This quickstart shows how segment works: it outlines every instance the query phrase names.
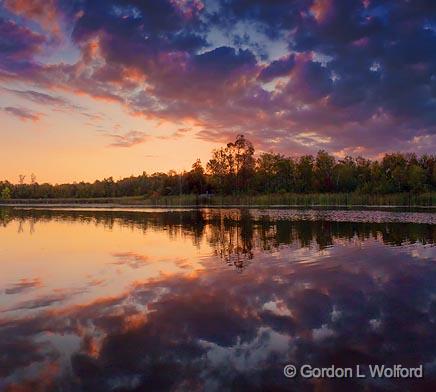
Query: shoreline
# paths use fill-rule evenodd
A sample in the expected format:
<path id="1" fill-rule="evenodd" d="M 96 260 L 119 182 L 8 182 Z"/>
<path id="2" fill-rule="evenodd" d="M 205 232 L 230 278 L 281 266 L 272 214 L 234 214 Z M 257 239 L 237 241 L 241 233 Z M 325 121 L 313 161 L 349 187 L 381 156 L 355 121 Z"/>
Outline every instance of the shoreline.
<path id="1" fill-rule="evenodd" d="M 436 225 L 436 210 L 387 206 L 363 208 L 356 208 L 348 207 L 344 208 L 336 207 L 302 207 L 276 206 L 272 207 L 236 206 L 214 206 L 210 207 L 188 206 L 155 206 L 151 207 L 91 204 L 85 205 L 36 205 L 32 206 L 22 204 L 5 208 L 0 208 L 0 217 L 23 216 L 30 216 L 34 217 L 43 216 L 74 216 L 78 218 L 94 214 L 98 217 L 121 217 L 125 214 L 135 214 L 139 216 L 151 214 L 189 214 L 186 216 L 196 216 L 195 214 L 203 212 L 207 215 L 241 219 L 247 214 L 257 221 L 267 217 L 268 221 L 282 220 L 301 221 L 318 221 L 352 223 L 375 223 L 379 224 L 396 223 L 408 223 Z"/>
<path id="2" fill-rule="evenodd" d="M 436 210 L 436 192 L 431 192 L 420 194 L 398 193 L 388 194 L 325 193 L 306 193 L 300 194 L 296 193 L 249 195 L 204 195 L 188 194 L 151 197 L 145 195 L 139 196 L 79 198 L 40 198 L 0 199 L 0 207 L 23 207 L 48 208 L 52 207 L 75 208 L 89 207 L 94 208 L 226 208 L 312 208 L 316 209 L 323 208 L 358 209 L 420 209 L 428 211 Z"/>
<path id="3" fill-rule="evenodd" d="M 168 204 L 138 204 L 133 203 L 129 204 L 117 203 L 98 203 L 84 202 L 63 203 L 43 202 L 39 203 L 35 202 L 29 203 L 0 203 L 0 208 L 33 209 L 112 209 L 161 209 L 165 208 L 172 209 L 203 209 L 207 208 L 214 209 L 227 209 L 231 208 L 250 209 L 335 209 L 356 210 L 354 209 L 371 210 L 375 210 L 379 209 L 392 210 L 398 209 L 407 210 L 414 210 L 416 209 L 436 212 L 436 206 L 414 205 L 351 205 L 329 204 L 312 204 L 308 205 L 300 204 L 273 204 L 269 205 L 261 204 Z"/>

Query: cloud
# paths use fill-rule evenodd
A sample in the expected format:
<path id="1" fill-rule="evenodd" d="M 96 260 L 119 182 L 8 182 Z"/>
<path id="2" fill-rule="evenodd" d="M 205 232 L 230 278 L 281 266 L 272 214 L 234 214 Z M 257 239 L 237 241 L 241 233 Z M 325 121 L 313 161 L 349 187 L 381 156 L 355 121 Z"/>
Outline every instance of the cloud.
<path id="1" fill-rule="evenodd" d="M 57 0 L 5 0 L 4 5 L 8 10 L 38 23 L 45 29 L 55 34 L 60 34 L 60 14 L 58 13 Z"/>
<path id="2" fill-rule="evenodd" d="M 34 60 L 35 56 L 41 53 L 46 42 L 46 38 L 42 34 L 33 31 L 27 27 L 19 25 L 17 22 L 3 18 L 0 11 L 0 80 L 20 80 L 23 78 L 30 78 L 40 71 L 41 67 Z"/>
<path id="3" fill-rule="evenodd" d="M 193 130 L 189 128 L 180 128 L 171 134 L 167 136 L 158 136 L 157 138 L 165 140 L 172 139 L 177 139 L 181 138 L 185 136 Z"/>
<path id="4" fill-rule="evenodd" d="M 72 103 L 68 100 L 58 96 L 53 96 L 49 94 L 31 90 L 17 90 L 5 88 L 3 86 L 3 90 L 25 99 L 41 105 L 45 105 L 58 107 L 67 109 L 76 110 L 83 110 L 83 108 L 79 106 Z M 87 115 L 91 117 L 93 115 Z"/>
<path id="5" fill-rule="evenodd" d="M 113 147 L 132 147 L 136 145 L 143 143 L 150 138 L 145 132 L 139 131 L 129 131 L 123 135 L 117 134 L 110 134 L 105 136 L 112 138 L 113 142 L 108 146 Z"/>
<path id="6" fill-rule="evenodd" d="M 94 126 L 94 122 L 102 120 L 105 116 L 103 113 L 91 113 L 87 112 L 86 108 L 71 102 L 71 101 L 60 96 L 56 96 L 38 91 L 28 90 L 17 90 L 1 87 L 0 88 L 7 92 L 14 94 L 19 97 L 23 98 L 40 105 L 52 106 L 54 111 L 67 112 L 71 111 L 76 112 L 90 120 L 90 125 Z"/>
<path id="7" fill-rule="evenodd" d="M 22 26 L 11 20 L 6 20 L 0 16 L 0 47 L 2 51 L 2 55 L 0 65 L 6 65 L 11 63 L 15 60 L 19 66 L 20 61 L 31 59 L 33 55 L 41 51 L 42 47 L 46 40 L 44 36 L 35 32 L 24 26 Z"/>
<path id="8" fill-rule="evenodd" d="M 268 384 L 272 390 L 289 390 L 289 380 L 282 376 L 284 363 L 330 365 L 341 363 L 351 366 L 364 363 L 384 363 L 394 357 L 400 362 L 431 364 L 434 360 L 436 306 L 434 299 L 436 272 L 432 264 L 424 261 L 434 256 L 434 247 L 422 245 L 434 243 L 436 225 L 383 222 L 370 225 L 355 221 L 355 211 L 347 215 L 350 222 L 340 222 L 344 213 L 312 214 L 311 220 L 290 220 L 288 212 L 278 210 L 274 215 L 258 213 L 240 230 L 247 217 L 232 211 L 181 211 L 174 213 L 103 211 L 47 211 L 22 211 L 20 218 L 45 221 L 50 218 L 63 221 L 80 220 L 101 225 L 112 224 L 126 226 L 143 235 L 146 229 L 159 230 L 170 239 L 184 241 L 191 237 L 213 249 L 216 256 L 200 256 L 203 267 L 195 273 L 167 273 L 129 285 L 120 293 L 106 297 L 100 289 L 92 292 L 101 296 L 89 303 L 89 295 L 65 304 L 72 295 L 82 293 L 79 289 L 67 289 L 19 303 L 20 312 L 4 315 L 0 324 L 0 351 L 8 357 L 0 371 L 5 390 L 57 390 L 70 387 L 100 392 L 116 388 L 146 390 L 258 390 Z M 251 249 L 257 262 L 246 264 L 242 275 L 223 263 L 220 251 L 233 252 L 241 260 L 244 249 Z M 115 258 L 147 259 L 142 255 L 128 251 L 114 253 Z M 425 389 L 415 380 L 404 380 L 405 389 Z M 326 378 L 318 384 L 321 389 L 336 390 Z M 426 367 L 426 382 L 433 383 L 431 368 Z M 410 340 L 417 348 L 411 357 Z M 309 381 L 299 389 L 314 387 Z M 371 384 L 361 384 L 362 388 L 371 389 Z M 338 390 L 350 390 L 348 383 Z M 398 385 L 395 380 L 390 386 L 394 389 Z"/>
<path id="9" fill-rule="evenodd" d="M 278 251 L 272 255 L 270 250 L 262 252 L 263 262 L 251 264 L 244 272 L 244 279 L 234 270 L 223 268 L 207 268 L 196 275 L 167 275 L 148 281 L 134 284 L 117 297 L 100 297 L 97 301 L 4 320 L 1 326 L 0 348 L 11 356 L 1 375 L 9 375 L 7 382 L 25 383 L 26 377 L 22 370 L 33 363 L 32 377 L 36 377 L 38 369 L 59 359 L 61 349 L 43 336 L 74 336 L 78 344 L 70 351 L 62 351 L 73 375 L 58 369 L 52 376 L 34 380 L 34 386 L 50 379 L 52 390 L 61 385 L 78 385 L 86 390 L 104 391 L 115 385 L 127 388 L 160 390 L 183 389 L 188 385 L 200 390 L 258 389 L 259 385 L 270 385 L 275 390 L 286 390 L 290 382 L 281 376 L 286 361 L 297 364 L 312 363 L 328 366 L 339 361 L 351 366 L 366 360 L 376 363 L 388 360 L 393 352 L 400 361 L 409 360 L 419 363 L 429 363 L 434 360 L 433 344 L 435 337 L 432 297 L 435 273 L 427 263 L 414 263 L 410 255 L 402 254 L 401 264 L 397 253 L 389 246 L 382 248 L 372 240 L 365 241 L 365 255 L 350 232 L 349 242 L 338 241 L 330 250 L 334 251 L 335 260 L 320 253 L 309 239 L 305 254 L 313 263 L 301 263 L 301 254 L 295 255 L 296 249 L 278 242 Z M 283 224 L 277 226 L 277 238 L 285 239 L 289 232 Z M 410 359 L 410 342 L 412 338 L 419 349 Z M 270 303 L 279 303 L 285 312 L 272 311 Z M 261 243 L 265 227 L 256 234 L 256 245 Z M 353 225 L 355 230 L 372 231 L 363 225 Z M 327 390 L 330 380 L 320 380 L 320 386 Z M 372 326 L 374 318 L 381 321 L 376 332 Z M 202 259 L 216 267 L 216 258 Z M 416 386 L 416 380 L 406 380 L 408 386 Z M 352 265 L 348 262 L 350 255 L 357 261 Z M 340 317 L 332 318 L 333 311 L 340 312 Z M 296 258 L 290 269 L 290 256 Z M 326 236 L 317 231 L 320 240 Z M 172 378 L 165 377 L 171 369 Z M 340 226 L 326 226 L 334 230 Z M 209 387 L 212 379 L 214 388 Z"/>
<path id="10" fill-rule="evenodd" d="M 7 2 L 9 11 L 33 20 L 45 26 L 56 25 L 71 33 L 71 43 L 80 51 L 76 62 L 41 62 L 42 49 L 53 44 L 42 34 L 31 30 L 29 24 L 1 19 L 1 45 L 6 54 L 0 61 L 0 79 L 38 84 L 40 90 L 58 88 L 121 104 L 132 113 L 180 123 L 186 120 L 202 128 L 197 137 L 210 141 L 226 141 L 237 133 L 243 133 L 254 141 L 260 150 L 276 149 L 285 153 L 313 153 L 319 145 L 307 143 L 297 135 L 312 133 L 328 141 L 323 147 L 333 152 L 351 151 L 357 144 L 373 157 L 386 150 L 421 151 L 431 152 L 435 146 L 418 140 L 432 140 L 436 132 L 436 56 L 433 49 L 436 44 L 434 22 L 431 17 L 436 11 L 431 2 L 420 1 L 417 8 L 410 2 L 319 1 L 299 0 L 294 2 L 257 0 L 248 3 L 243 0 L 222 0 L 215 2 L 164 0 L 157 2 L 82 1 L 62 8 L 62 2 L 51 2 L 55 11 L 44 16 L 42 1 L 21 0 L 16 7 Z M 129 146 L 123 135 L 113 135 L 117 146 Z M 384 142 L 376 142 L 378 134 Z"/>
<path id="11" fill-rule="evenodd" d="M 130 267 L 135 269 L 140 268 L 149 263 L 150 262 L 148 256 L 143 255 L 132 252 L 119 252 L 117 253 L 113 253 L 112 256 L 117 259 L 116 260 L 113 264 L 120 265 L 126 265 Z"/>
<path id="12" fill-rule="evenodd" d="M 7 113 L 16 117 L 23 121 L 29 121 L 27 120 L 34 121 L 34 122 L 39 121 L 41 117 L 41 113 L 36 113 L 24 108 L 12 107 L 5 107 L 0 110 L 2 110 Z"/>
<path id="13" fill-rule="evenodd" d="M 292 54 L 283 58 L 273 61 L 264 68 L 259 75 L 259 79 L 265 82 L 271 81 L 275 78 L 288 75 L 294 66 L 295 64 L 295 58 Z"/>
<path id="14" fill-rule="evenodd" d="M 53 290 L 53 292 L 49 294 L 41 295 L 29 300 L 22 301 L 6 309 L 6 311 L 29 310 L 44 308 L 67 301 L 73 296 L 78 295 L 85 293 L 89 289 L 85 288 L 81 288 L 77 289 L 59 289 Z"/>
<path id="15" fill-rule="evenodd" d="M 317 328 L 313 329 L 312 334 L 314 341 L 319 342 L 326 339 L 331 338 L 335 335 L 333 330 L 328 328 L 326 324 L 324 324 L 319 328 Z"/>
<path id="16" fill-rule="evenodd" d="M 20 294 L 25 291 L 36 288 L 42 287 L 42 284 L 41 279 L 37 278 L 33 278 L 35 279 L 22 279 L 18 282 L 12 285 L 5 289 L 5 294 L 10 295 L 16 294 Z"/>

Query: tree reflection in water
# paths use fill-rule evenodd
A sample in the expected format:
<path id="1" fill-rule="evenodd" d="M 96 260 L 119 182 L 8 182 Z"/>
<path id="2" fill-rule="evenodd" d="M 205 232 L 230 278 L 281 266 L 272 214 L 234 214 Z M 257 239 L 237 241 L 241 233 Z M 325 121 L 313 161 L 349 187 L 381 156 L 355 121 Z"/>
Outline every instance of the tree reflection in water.
<path id="1" fill-rule="evenodd" d="M 10 392 L 51 391 L 118 391 L 380 391 L 434 391 L 436 387 L 435 369 L 436 307 L 435 225 L 397 222 L 372 223 L 301 219 L 300 215 L 260 214 L 249 210 L 107 211 L 1 210 L 1 225 L 22 222 L 25 229 L 31 221 L 36 234 L 46 222 L 72 222 L 111 229 L 119 225 L 147 235 L 155 232 L 180 244 L 187 241 L 200 248 L 207 244 L 215 254 L 203 260 L 205 268 L 190 274 L 175 273 L 144 281 L 134 281 L 123 292 L 102 296 L 91 302 L 67 305 L 62 302 L 62 297 L 74 294 L 70 291 L 58 292 L 50 307 L 41 302 L 27 301 L 20 308 L 24 315 L 5 314 L 0 321 L 0 389 Z M 425 378 L 418 380 L 371 379 L 321 380 L 285 379 L 282 367 L 287 363 L 317 366 L 346 366 L 380 364 L 411 366 L 425 365 Z M 37 289 L 45 282 L 35 279 L 20 282 L 3 295 L 20 295 L 20 290 Z M 116 255 L 121 262 L 131 255 L 135 264 L 148 263 L 147 255 L 137 255 L 121 249 Z M 216 262 L 221 259 L 233 268 Z"/>
<path id="2" fill-rule="evenodd" d="M 254 218 L 249 209 L 218 209 L 170 210 L 121 211 L 95 210 L 90 211 L 76 210 L 43 210 L 21 209 L 12 211 L 11 209 L 0 209 L 0 224 L 7 225 L 12 219 L 20 221 L 19 231 L 23 231 L 22 222 L 29 222 L 31 232 L 35 230 L 37 222 L 56 220 L 63 221 L 78 221 L 89 224 L 102 225 L 110 229 L 116 224 L 141 230 L 145 233 L 149 230 L 159 230 L 165 229 L 170 239 L 179 236 L 192 238 L 193 243 L 198 247 L 204 238 L 214 248 L 215 252 L 223 261 L 239 270 L 243 270 L 254 257 L 254 251 L 273 251 L 281 246 L 296 243 L 301 247 L 307 247 L 316 244 L 320 250 L 330 247 L 338 240 L 356 241 L 364 241 L 372 238 L 392 246 L 402 246 L 409 243 L 434 244 L 436 240 L 436 225 L 410 222 L 356 222 L 321 220 L 305 220 L 298 216 L 285 217 L 273 219 L 267 214 Z M 368 219 L 371 220 L 371 211 L 367 211 Z M 347 210 L 342 214 L 347 217 Z"/>

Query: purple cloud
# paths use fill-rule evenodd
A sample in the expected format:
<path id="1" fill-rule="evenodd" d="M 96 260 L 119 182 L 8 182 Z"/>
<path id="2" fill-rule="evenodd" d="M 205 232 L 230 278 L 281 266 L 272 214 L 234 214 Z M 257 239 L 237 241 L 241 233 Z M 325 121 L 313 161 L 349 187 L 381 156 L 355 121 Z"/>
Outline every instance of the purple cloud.
<path id="1" fill-rule="evenodd" d="M 21 279 L 21 280 L 5 289 L 5 294 L 10 295 L 15 294 L 19 294 L 25 291 L 32 289 L 41 287 L 42 285 L 41 279 L 37 278 L 33 278 L 35 279 Z"/>
<path id="2" fill-rule="evenodd" d="M 23 121 L 28 121 L 26 120 L 35 121 L 33 122 L 39 121 L 41 117 L 41 113 L 36 113 L 24 108 L 12 107 L 6 107 L 2 108 L 2 110 L 7 113 L 16 117 Z"/>
<path id="3" fill-rule="evenodd" d="M 144 143 L 149 137 L 145 132 L 137 131 L 129 131 L 123 135 L 119 134 L 113 134 L 105 135 L 113 139 L 113 142 L 108 147 L 132 147 L 136 145 Z"/>
<path id="4" fill-rule="evenodd" d="M 46 37 L 30 29 L 29 25 L 0 19 L 0 46 L 5 54 L 0 60 L 0 79 L 38 84 L 39 89 L 60 88 L 123 104 L 133 113 L 178 122 L 189 119 L 202 128 L 197 137 L 207 140 L 224 141 L 238 133 L 246 134 L 263 150 L 275 149 L 285 153 L 310 153 L 321 147 L 340 154 L 346 151 L 358 151 L 370 156 L 387 150 L 434 151 L 434 136 L 436 132 L 436 63 L 435 5 L 422 0 L 416 8 L 411 2 L 355 1 L 268 1 L 220 0 L 212 8 L 208 2 L 165 0 L 154 2 L 85 1 L 65 7 L 62 1 L 52 1 L 53 12 L 48 19 L 29 9 L 30 2 L 43 9 L 40 1 L 23 1 L 21 7 L 8 6 L 8 10 L 45 26 L 63 26 L 80 52 L 77 62 L 42 63 L 37 56 L 47 42 Z M 114 134 L 112 146 L 128 147 L 144 142 L 143 133 L 131 132 L 125 135 Z M 38 98 L 30 94 L 27 99 Z"/>
<path id="5" fill-rule="evenodd" d="M 267 66 L 262 70 L 258 78 L 264 82 L 272 81 L 275 78 L 288 75 L 294 66 L 295 64 L 295 56 L 291 55 L 282 58 L 278 60 L 273 61 Z"/>

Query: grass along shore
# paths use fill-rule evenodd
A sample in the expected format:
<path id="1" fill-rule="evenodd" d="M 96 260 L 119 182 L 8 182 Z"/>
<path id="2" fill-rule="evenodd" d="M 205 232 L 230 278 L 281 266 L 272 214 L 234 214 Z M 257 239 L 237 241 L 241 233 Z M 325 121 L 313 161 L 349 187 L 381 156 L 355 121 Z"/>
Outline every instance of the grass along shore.
<path id="1" fill-rule="evenodd" d="M 237 206 L 319 206 L 329 206 L 333 207 L 346 206 L 380 206 L 421 207 L 436 207 L 436 192 L 418 194 L 406 193 L 382 194 L 336 193 L 312 193 L 308 194 L 286 193 L 280 193 L 256 195 L 213 195 L 209 196 L 189 195 L 174 195 L 153 197 L 145 196 L 97 198 L 17 199 L 0 200 L 0 205 L 31 205 L 36 204 L 40 205 L 49 204 L 113 204 L 125 206 Z"/>

